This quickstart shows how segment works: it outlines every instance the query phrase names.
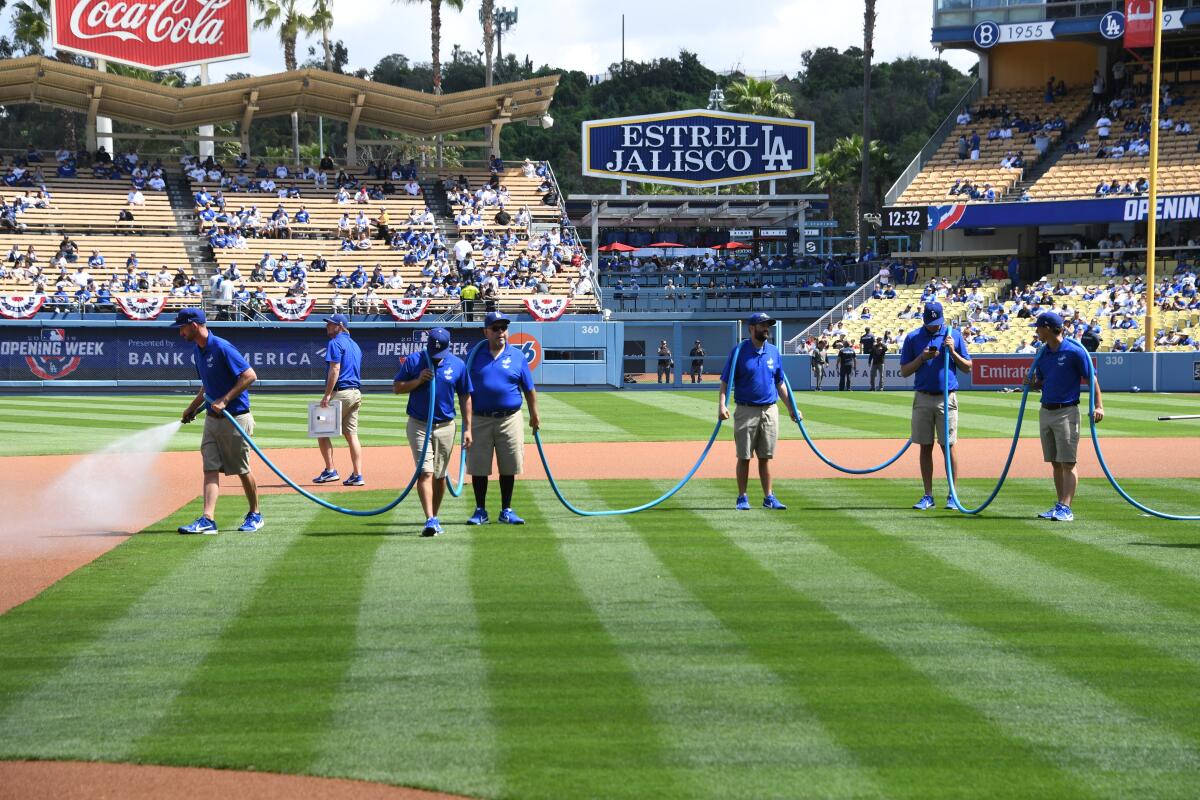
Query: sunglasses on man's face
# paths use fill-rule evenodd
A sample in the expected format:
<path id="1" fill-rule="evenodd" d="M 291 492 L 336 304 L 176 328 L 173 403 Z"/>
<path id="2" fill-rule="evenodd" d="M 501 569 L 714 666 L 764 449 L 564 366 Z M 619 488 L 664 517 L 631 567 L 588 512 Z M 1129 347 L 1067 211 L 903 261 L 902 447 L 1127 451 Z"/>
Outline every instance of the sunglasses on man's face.
<path id="1" fill-rule="evenodd" d="M 490 331 L 495 332 L 505 332 L 508 326 L 504 325 L 494 325 L 489 328 Z"/>

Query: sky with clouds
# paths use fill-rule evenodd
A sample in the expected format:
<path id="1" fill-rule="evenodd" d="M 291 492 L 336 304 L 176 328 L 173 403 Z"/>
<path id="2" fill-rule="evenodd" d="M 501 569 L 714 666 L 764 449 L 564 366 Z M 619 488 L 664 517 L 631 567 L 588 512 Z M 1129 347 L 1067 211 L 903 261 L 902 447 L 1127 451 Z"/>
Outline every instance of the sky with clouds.
<path id="1" fill-rule="evenodd" d="M 518 8 L 519 22 L 503 39 L 503 52 L 530 57 L 536 66 L 546 64 L 597 74 L 621 59 L 621 21 L 625 18 L 625 57 L 640 61 L 675 56 L 682 48 L 697 53 L 702 63 L 718 73 L 736 69 L 751 75 L 796 74 L 802 51 L 827 46 L 843 49 L 862 42 L 863 3 L 859 0 L 694 0 L 496 0 L 496 7 Z M 430 60 L 429 6 L 373 0 L 333 0 L 335 20 L 331 38 L 343 40 L 350 51 L 350 66 L 371 68 L 385 55 L 401 52 L 415 62 Z M 877 0 L 876 57 L 885 61 L 902 56 L 937 57 L 929 42 L 934 0 Z M 215 81 L 231 71 L 265 75 L 285 69 L 275 32 L 253 32 L 252 58 L 211 65 L 210 72 Z M 443 8 L 442 58 L 447 60 L 454 44 L 475 50 L 482 49 L 477 0 L 468 0 L 462 13 Z M 964 72 L 976 62 L 975 56 L 965 51 L 947 50 L 942 57 Z M 303 62 L 308 47 L 302 41 L 297 55 Z M 320 36 L 307 40 L 320 52 Z"/>

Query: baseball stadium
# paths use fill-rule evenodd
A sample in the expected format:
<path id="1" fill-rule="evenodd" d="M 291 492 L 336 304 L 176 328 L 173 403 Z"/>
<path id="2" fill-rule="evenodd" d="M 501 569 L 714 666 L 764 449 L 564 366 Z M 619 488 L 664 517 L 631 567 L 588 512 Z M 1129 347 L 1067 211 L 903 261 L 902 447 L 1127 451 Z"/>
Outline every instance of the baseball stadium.
<path id="1" fill-rule="evenodd" d="M 795 0 L 730 23 L 724 39 L 824 13 L 832 33 L 764 65 L 715 71 L 716 54 L 638 50 L 663 8 L 620 8 L 620 60 L 589 74 L 592 41 L 551 51 L 545 19 L 588 27 L 597 11 L 535 2 L 521 12 L 485 1 L 336 4 L 328 0 L 178 0 L 168 4 L 25 0 L 0 12 L 0 798 L 1195 798 L 1200 774 L 1200 4 L 1190 0 L 867 0 L 826 7 Z M 362 23 L 387 19 L 420 33 L 420 51 L 372 55 Z M 918 32 L 906 53 L 885 46 L 899 17 Z"/>

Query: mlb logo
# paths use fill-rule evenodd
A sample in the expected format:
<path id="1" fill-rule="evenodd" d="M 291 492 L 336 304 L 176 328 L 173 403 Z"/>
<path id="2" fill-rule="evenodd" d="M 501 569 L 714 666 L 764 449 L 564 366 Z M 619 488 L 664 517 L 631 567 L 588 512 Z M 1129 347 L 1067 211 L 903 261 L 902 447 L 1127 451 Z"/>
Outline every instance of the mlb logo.
<path id="1" fill-rule="evenodd" d="M 43 338 L 48 341 L 59 342 L 65 342 L 66 340 L 65 329 L 51 329 L 43 329 Z"/>

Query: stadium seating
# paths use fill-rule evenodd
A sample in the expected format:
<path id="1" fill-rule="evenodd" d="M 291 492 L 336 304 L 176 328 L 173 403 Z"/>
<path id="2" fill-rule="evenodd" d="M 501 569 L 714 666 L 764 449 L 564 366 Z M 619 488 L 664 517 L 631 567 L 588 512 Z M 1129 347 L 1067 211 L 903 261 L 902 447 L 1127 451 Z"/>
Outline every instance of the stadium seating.
<path id="1" fill-rule="evenodd" d="M 957 180 L 969 181 L 979 187 L 990 182 L 998 198 L 1014 186 L 1021 177 L 1022 170 L 1003 168 L 998 165 L 1008 150 L 1023 151 L 1027 169 L 1041 158 L 1029 135 L 1014 131 L 1012 139 L 987 140 L 988 129 L 1001 123 L 999 118 L 975 118 L 969 123 L 957 124 L 913 181 L 898 198 L 896 205 L 919 205 L 949 203 L 987 202 L 983 200 L 972 200 L 963 195 L 948 196 L 948 192 Z M 1007 105 L 1011 113 L 1032 120 L 1035 115 L 1045 119 L 1053 115 L 1061 115 L 1068 130 L 1080 120 L 1085 112 L 1090 98 L 1090 89 L 1086 87 L 1069 87 L 1066 93 L 1051 104 L 1045 102 L 1043 88 L 1033 88 L 998 91 L 980 99 L 978 107 L 999 108 Z M 981 136 L 979 160 L 959 160 L 957 139 L 961 135 L 970 136 L 973 131 Z M 1063 131 L 1047 131 L 1051 147 L 1062 138 Z"/>

